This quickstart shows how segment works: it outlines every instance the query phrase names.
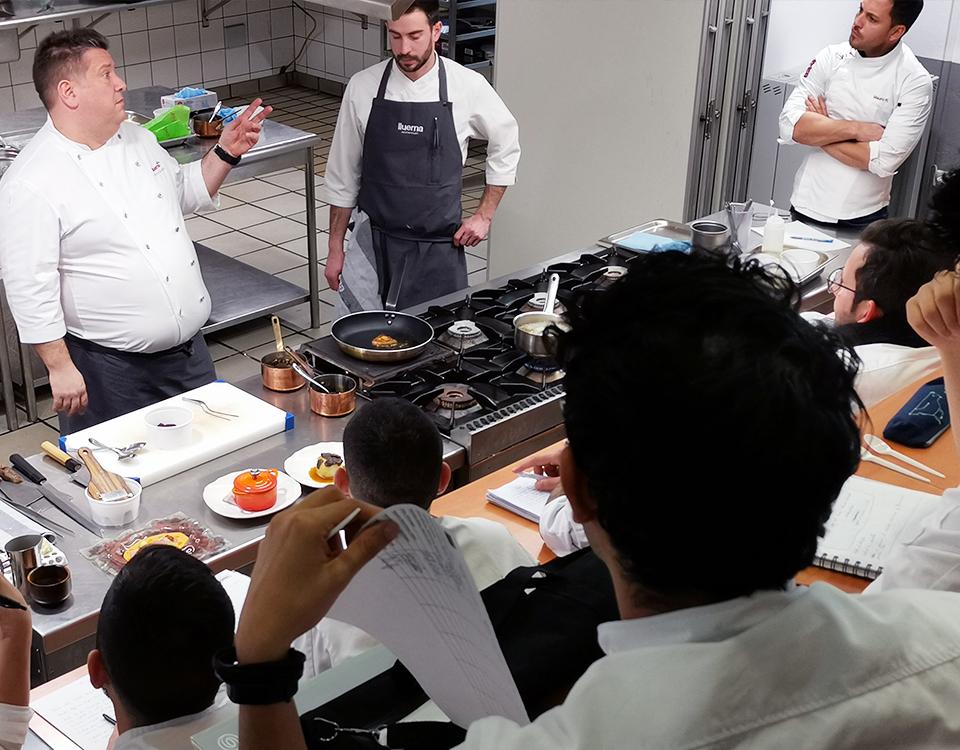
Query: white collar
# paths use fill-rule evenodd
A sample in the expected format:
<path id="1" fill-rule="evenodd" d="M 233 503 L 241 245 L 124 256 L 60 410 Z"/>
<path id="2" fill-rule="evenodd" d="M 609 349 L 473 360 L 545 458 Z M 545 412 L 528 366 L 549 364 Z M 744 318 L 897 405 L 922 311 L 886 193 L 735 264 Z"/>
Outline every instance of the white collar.
<path id="1" fill-rule="evenodd" d="M 894 48 L 884 55 L 870 58 L 865 57 L 855 50 L 853 58 L 861 66 L 880 68 L 898 60 L 903 54 L 904 44 L 901 40 Z"/>
<path id="2" fill-rule="evenodd" d="M 171 728 L 183 726 L 201 720 L 217 709 L 215 704 L 202 711 L 194 714 L 176 718 L 165 722 L 137 727 L 128 730 L 119 736 L 114 746 L 115 750 L 120 750 L 129 743 L 132 743 L 139 738 L 151 733 Z"/>
<path id="3" fill-rule="evenodd" d="M 791 580 L 785 591 L 765 591 L 709 605 L 688 608 L 651 616 L 605 623 L 598 627 L 598 640 L 601 648 L 606 655 L 640 648 L 694 642 L 710 642 L 724 639 L 743 631 L 774 614 L 790 604 L 807 589 L 796 586 Z"/>
<path id="4" fill-rule="evenodd" d="M 48 129 L 58 143 L 66 150 L 71 153 L 92 153 L 112 144 L 118 141 L 122 124 L 117 130 L 102 146 L 95 150 L 84 144 L 74 141 L 59 131 L 48 114 L 46 121 L 43 127 Z"/>
<path id="5" fill-rule="evenodd" d="M 421 87 L 432 81 L 434 86 L 438 80 L 440 63 L 439 57 L 436 51 L 433 52 L 434 63 L 430 70 L 423 76 L 415 81 L 412 80 L 404 74 L 395 59 L 391 59 L 392 67 L 391 77 L 398 76 L 403 79 L 406 85 L 414 87 Z"/>

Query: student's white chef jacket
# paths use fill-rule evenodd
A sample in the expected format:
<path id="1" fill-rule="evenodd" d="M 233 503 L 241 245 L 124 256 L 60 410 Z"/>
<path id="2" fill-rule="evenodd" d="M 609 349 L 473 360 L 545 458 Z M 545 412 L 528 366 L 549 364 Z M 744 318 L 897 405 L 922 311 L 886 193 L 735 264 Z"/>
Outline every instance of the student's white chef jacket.
<path id="1" fill-rule="evenodd" d="M 452 105 L 455 127 L 465 163 L 470 138 L 487 140 L 486 184 L 506 187 L 515 184 L 520 152 L 517 122 L 499 96 L 482 75 L 444 57 L 443 61 L 448 83 L 448 95 Z M 335 206 L 350 208 L 356 205 L 359 193 L 364 136 L 367 122 L 387 61 L 383 61 L 359 72 L 351 78 L 345 90 L 326 169 L 325 184 L 328 201 Z M 432 69 L 418 81 L 412 81 L 394 65 L 390 75 L 385 95 L 387 100 L 409 102 L 433 102 L 439 100 L 439 66 L 435 60 Z"/>
<path id="2" fill-rule="evenodd" d="M 784 107 L 780 117 L 780 141 L 786 144 L 794 144 L 793 135 L 795 125 L 806 112 L 806 97 L 824 96 L 829 117 L 875 123 L 886 126 L 881 141 L 871 142 L 869 167 L 866 171 L 845 165 L 819 148 L 813 149 L 797 171 L 791 203 L 796 210 L 816 220 L 829 223 L 866 216 L 878 211 L 889 204 L 893 177 L 920 140 L 931 109 L 932 87 L 930 75 L 903 41 L 885 56 L 865 59 L 847 43 L 828 46 L 810 63 Z"/>
<path id="3" fill-rule="evenodd" d="M 0 180 L 0 265 L 8 301 L 24 343 L 42 343 L 62 338 L 65 333 L 114 349 L 135 352 L 158 352 L 183 343 L 194 336 L 210 316 L 211 303 L 184 220 L 184 213 L 218 207 L 207 191 L 198 161 L 182 167 L 160 146 L 150 131 L 125 121 L 114 136 L 96 151 L 63 136 L 48 119 Z"/>

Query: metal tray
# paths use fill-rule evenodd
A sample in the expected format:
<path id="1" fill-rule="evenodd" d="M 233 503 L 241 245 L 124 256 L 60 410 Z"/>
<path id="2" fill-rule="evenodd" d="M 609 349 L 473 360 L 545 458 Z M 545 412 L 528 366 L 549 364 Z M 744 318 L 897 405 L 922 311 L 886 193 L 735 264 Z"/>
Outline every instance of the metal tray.
<path id="1" fill-rule="evenodd" d="M 192 133 L 188 135 L 183 137 L 170 139 L 159 142 L 159 145 L 164 148 L 172 148 L 181 145 L 191 138 L 193 135 Z"/>
<path id="2" fill-rule="evenodd" d="M 796 284 L 802 287 L 818 278 L 822 273 L 825 268 L 835 256 L 819 251 L 810 251 L 816 253 L 820 259 L 817 266 L 811 271 L 798 279 L 793 279 Z M 757 252 L 752 252 L 741 256 L 742 260 L 746 261 L 760 253 L 758 248 Z"/>
<path id="3" fill-rule="evenodd" d="M 630 248 L 622 247 L 616 243 L 638 232 L 645 232 L 650 234 L 659 235 L 669 239 L 692 242 L 692 231 L 687 225 L 665 219 L 657 219 L 628 229 L 617 232 L 599 240 L 598 244 L 605 247 L 615 247 L 632 252 L 639 252 Z"/>

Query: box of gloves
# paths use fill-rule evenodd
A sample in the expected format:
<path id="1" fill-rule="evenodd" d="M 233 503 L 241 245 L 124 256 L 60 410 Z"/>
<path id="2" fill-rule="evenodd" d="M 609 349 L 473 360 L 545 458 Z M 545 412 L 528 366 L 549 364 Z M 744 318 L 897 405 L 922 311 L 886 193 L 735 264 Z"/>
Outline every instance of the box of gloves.
<path id="1" fill-rule="evenodd" d="M 214 108 L 219 100 L 217 93 L 202 88 L 192 87 L 185 87 L 174 93 L 161 97 L 161 107 L 165 108 L 180 104 L 188 107 L 192 113 L 193 112 Z"/>

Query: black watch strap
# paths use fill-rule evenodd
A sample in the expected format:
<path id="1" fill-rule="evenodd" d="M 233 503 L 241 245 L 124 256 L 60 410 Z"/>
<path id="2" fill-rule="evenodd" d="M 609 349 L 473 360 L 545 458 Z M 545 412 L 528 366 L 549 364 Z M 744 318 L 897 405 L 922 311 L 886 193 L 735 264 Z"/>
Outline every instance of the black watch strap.
<path id="1" fill-rule="evenodd" d="M 214 668 L 218 676 L 226 685 L 229 698 L 234 703 L 242 705 L 267 705 L 290 701 L 297 692 L 298 683 L 303 673 L 305 658 L 304 654 L 291 648 L 282 659 L 274 662 L 247 664 L 237 664 L 235 649 L 231 647 L 218 652 L 214 658 Z"/>
<path id="2" fill-rule="evenodd" d="M 217 143 L 214 147 L 214 153 L 223 161 L 232 166 L 237 166 L 241 161 L 241 157 L 231 155 Z"/>

